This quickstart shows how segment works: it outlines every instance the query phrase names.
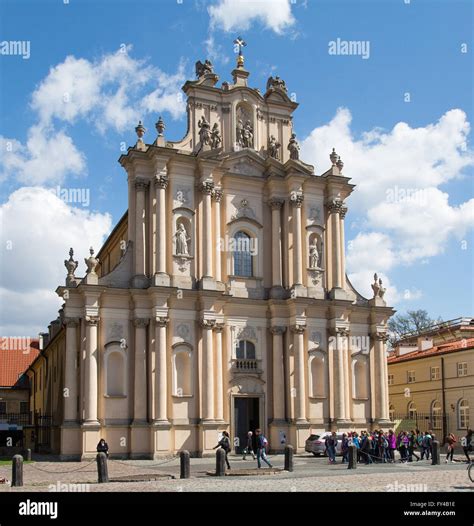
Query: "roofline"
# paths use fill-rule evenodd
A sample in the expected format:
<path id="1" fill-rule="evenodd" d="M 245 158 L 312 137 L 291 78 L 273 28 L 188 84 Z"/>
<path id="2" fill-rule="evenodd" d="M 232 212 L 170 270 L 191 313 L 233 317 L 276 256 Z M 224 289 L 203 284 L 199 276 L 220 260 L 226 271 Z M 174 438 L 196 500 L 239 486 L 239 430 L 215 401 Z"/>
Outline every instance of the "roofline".
<path id="1" fill-rule="evenodd" d="M 457 348 L 449 350 L 448 349 L 437 352 L 433 352 L 431 355 L 426 353 L 431 350 L 429 348 L 425 351 L 415 351 L 411 353 L 407 353 L 406 355 L 390 357 L 390 355 L 387 359 L 387 364 L 396 363 L 407 362 L 425 358 L 427 359 L 435 356 L 439 356 L 449 354 L 455 354 L 453 353 L 474 349 L 474 343 L 465 347 Z M 420 353 L 416 356 L 408 356 L 415 352 Z"/>
<path id="2" fill-rule="evenodd" d="M 102 245 L 98 253 L 97 252 L 97 257 L 98 257 L 100 261 L 100 257 L 104 249 L 113 236 L 119 229 L 123 224 L 128 216 L 128 207 L 127 209 L 122 216 L 118 222 L 112 230 Z"/>

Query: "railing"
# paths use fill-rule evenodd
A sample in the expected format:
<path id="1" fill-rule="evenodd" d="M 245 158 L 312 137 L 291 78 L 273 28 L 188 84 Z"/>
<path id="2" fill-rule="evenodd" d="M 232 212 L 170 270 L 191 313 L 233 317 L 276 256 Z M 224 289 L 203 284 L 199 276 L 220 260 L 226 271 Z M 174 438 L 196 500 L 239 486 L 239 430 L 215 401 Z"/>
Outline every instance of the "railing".
<path id="1" fill-rule="evenodd" d="M 32 425 L 31 413 L 0 413 L 0 423 L 4 423 L 11 425 Z"/>
<path id="2" fill-rule="evenodd" d="M 412 331 L 401 335 L 398 341 L 400 342 L 405 339 L 416 336 L 420 336 L 424 334 L 437 331 L 459 326 L 465 326 L 474 325 L 474 318 L 466 317 L 460 317 L 454 319 L 441 322 L 428 326 L 423 328 L 418 331 Z"/>
<path id="3" fill-rule="evenodd" d="M 259 367 L 258 360 L 254 359 L 235 359 L 232 364 L 232 368 L 235 370 L 240 371 L 253 372 L 257 372 L 259 371 Z"/>

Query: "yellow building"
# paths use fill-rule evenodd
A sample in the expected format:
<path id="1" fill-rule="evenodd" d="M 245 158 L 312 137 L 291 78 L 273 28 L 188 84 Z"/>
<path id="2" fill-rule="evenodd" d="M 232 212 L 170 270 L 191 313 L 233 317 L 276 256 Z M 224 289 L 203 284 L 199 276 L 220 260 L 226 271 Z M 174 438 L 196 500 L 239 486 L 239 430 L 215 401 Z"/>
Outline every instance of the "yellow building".
<path id="1" fill-rule="evenodd" d="M 422 431 L 430 429 L 441 439 L 451 432 L 461 437 L 473 424 L 470 412 L 474 406 L 474 320 L 461 318 L 430 327 L 421 333 L 403 338 L 388 359 L 389 408 L 391 421 L 396 422 L 398 429 L 418 428 Z"/>

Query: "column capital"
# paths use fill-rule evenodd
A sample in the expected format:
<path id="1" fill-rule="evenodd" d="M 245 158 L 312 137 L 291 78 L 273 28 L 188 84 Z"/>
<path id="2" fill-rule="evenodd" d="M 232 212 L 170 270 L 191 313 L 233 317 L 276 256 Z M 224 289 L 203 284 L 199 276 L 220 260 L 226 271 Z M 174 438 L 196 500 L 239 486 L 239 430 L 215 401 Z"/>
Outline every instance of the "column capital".
<path id="1" fill-rule="evenodd" d="M 86 325 L 91 326 L 97 326 L 99 322 L 100 319 L 99 316 L 87 316 L 83 319 L 85 319 Z"/>
<path id="2" fill-rule="evenodd" d="M 347 206 L 343 206 L 341 209 L 340 213 L 339 211 L 340 217 L 342 219 L 344 219 L 348 210 Z"/>
<path id="3" fill-rule="evenodd" d="M 159 327 L 165 327 L 168 325 L 169 321 L 169 317 L 163 316 L 156 317 L 155 324 Z"/>
<path id="4" fill-rule="evenodd" d="M 301 208 L 304 200 L 304 194 L 301 192 L 292 192 L 290 196 L 290 202 L 295 206 L 298 208 Z"/>
<path id="5" fill-rule="evenodd" d="M 145 191 L 146 189 L 149 185 L 149 181 L 148 181 L 144 179 L 135 179 L 134 186 L 135 184 L 135 189 L 138 191 Z"/>
<path id="6" fill-rule="evenodd" d="M 333 198 L 335 199 L 329 200 L 326 204 L 326 205 L 330 213 L 336 213 L 340 214 L 344 217 L 347 211 L 347 207 L 344 203 L 340 198 Z"/>
<path id="7" fill-rule="evenodd" d="M 215 327 L 216 323 L 216 320 L 208 319 L 204 319 L 204 318 L 199 321 L 200 326 L 204 329 L 211 330 Z"/>
<path id="8" fill-rule="evenodd" d="M 149 318 L 140 318 L 138 317 L 133 319 L 133 323 L 136 328 L 146 328 L 148 325 L 150 321 Z"/>
<path id="9" fill-rule="evenodd" d="M 288 327 L 282 326 L 271 326 L 269 330 L 274 335 L 282 335 L 286 332 L 287 328 Z"/>
<path id="10" fill-rule="evenodd" d="M 80 318 L 78 317 L 65 317 L 64 320 L 64 325 L 69 328 L 73 328 L 78 326 L 80 322 Z"/>
<path id="11" fill-rule="evenodd" d="M 222 188 L 214 188 L 214 190 L 212 192 L 212 198 L 218 203 L 220 203 L 222 199 L 224 192 Z"/>
<path id="12" fill-rule="evenodd" d="M 306 329 L 306 325 L 300 324 L 295 324 L 291 326 L 291 331 L 296 334 L 302 334 L 304 333 Z"/>
<path id="13" fill-rule="evenodd" d="M 166 190 L 167 187 L 169 182 L 169 177 L 163 174 L 159 174 L 154 177 L 154 179 L 155 187 L 158 188 Z"/>
<path id="14" fill-rule="evenodd" d="M 284 201 L 283 199 L 273 198 L 268 201 L 268 205 L 270 206 L 271 210 L 280 210 L 282 207 L 284 203 Z"/>
<path id="15" fill-rule="evenodd" d="M 199 189 L 203 194 L 210 195 L 212 196 L 214 189 L 214 182 L 212 181 L 205 181 L 201 183 L 200 182 Z"/>
<path id="16" fill-rule="evenodd" d="M 372 335 L 376 340 L 384 342 L 384 343 L 388 341 L 389 337 L 389 335 L 385 332 L 377 332 Z"/>
<path id="17" fill-rule="evenodd" d="M 333 328 L 329 328 L 328 331 L 330 336 L 348 337 L 350 333 L 350 331 L 348 327 L 337 327 Z"/>
<path id="18" fill-rule="evenodd" d="M 214 327 L 213 328 L 214 331 L 218 333 L 222 333 L 225 327 L 225 324 L 223 323 L 218 323 L 216 322 Z"/>

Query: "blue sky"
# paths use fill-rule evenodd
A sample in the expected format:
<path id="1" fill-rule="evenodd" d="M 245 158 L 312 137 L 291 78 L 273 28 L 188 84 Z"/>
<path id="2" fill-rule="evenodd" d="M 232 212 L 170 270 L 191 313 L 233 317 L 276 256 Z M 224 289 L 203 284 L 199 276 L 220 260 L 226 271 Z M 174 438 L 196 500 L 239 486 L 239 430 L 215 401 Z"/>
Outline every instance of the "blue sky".
<path id="1" fill-rule="evenodd" d="M 179 87 L 194 74 L 194 61 L 210 57 L 221 80 L 230 80 L 235 58 L 232 41 L 240 33 L 248 43 L 244 51 L 251 86 L 264 90 L 269 74 L 280 75 L 300 104 L 293 121 L 306 159 L 315 164 L 317 174 L 328 169 L 330 147 L 335 146 L 345 163 L 344 173 L 358 186 L 350 199 L 346 227 L 349 274 L 362 293 L 367 293 L 374 270 L 384 276 L 390 302 L 400 311 L 424 307 L 433 317 L 451 318 L 474 313 L 472 299 L 473 155 L 468 123 L 473 119 L 472 83 L 473 7 L 471 1 L 445 0 L 324 1 L 250 0 L 143 0 L 138 3 L 124 0 L 1 1 L 0 41 L 29 40 L 31 57 L 1 55 L 0 132 L 4 155 L 0 165 L 3 244 L 13 243 L 13 249 L 3 253 L 1 300 L 15 306 L 2 314 L 2 331 L 22 334 L 37 330 L 55 316 L 58 304 L 50 292 L 64 279 L 63 261 L 71 244 L 81 262 L 90 243 L 98 249 L 105 236 L 127 208 L 126 177 L 117 162 L 122 146 L 134 144 L 136 119 L 143 118 L 150 143 L 155 137 L 154 123 L 162 113 L 169 141 L 181 138 L 187 129 Z M 370 43 L 369 58 L 328 54 L 328 43 L 337 39 Z M 60 187 L 90 189 L 90 203 L 58 203 L 43 189 Z M 24 292 L 36 290 L 44 302 L 29 322 L 20 317 L 28 301 Z M 420 189 L 419 202 L 387 202 L 387 190 Z M 34 277 L 24 279 L 35 264 Z"/>

